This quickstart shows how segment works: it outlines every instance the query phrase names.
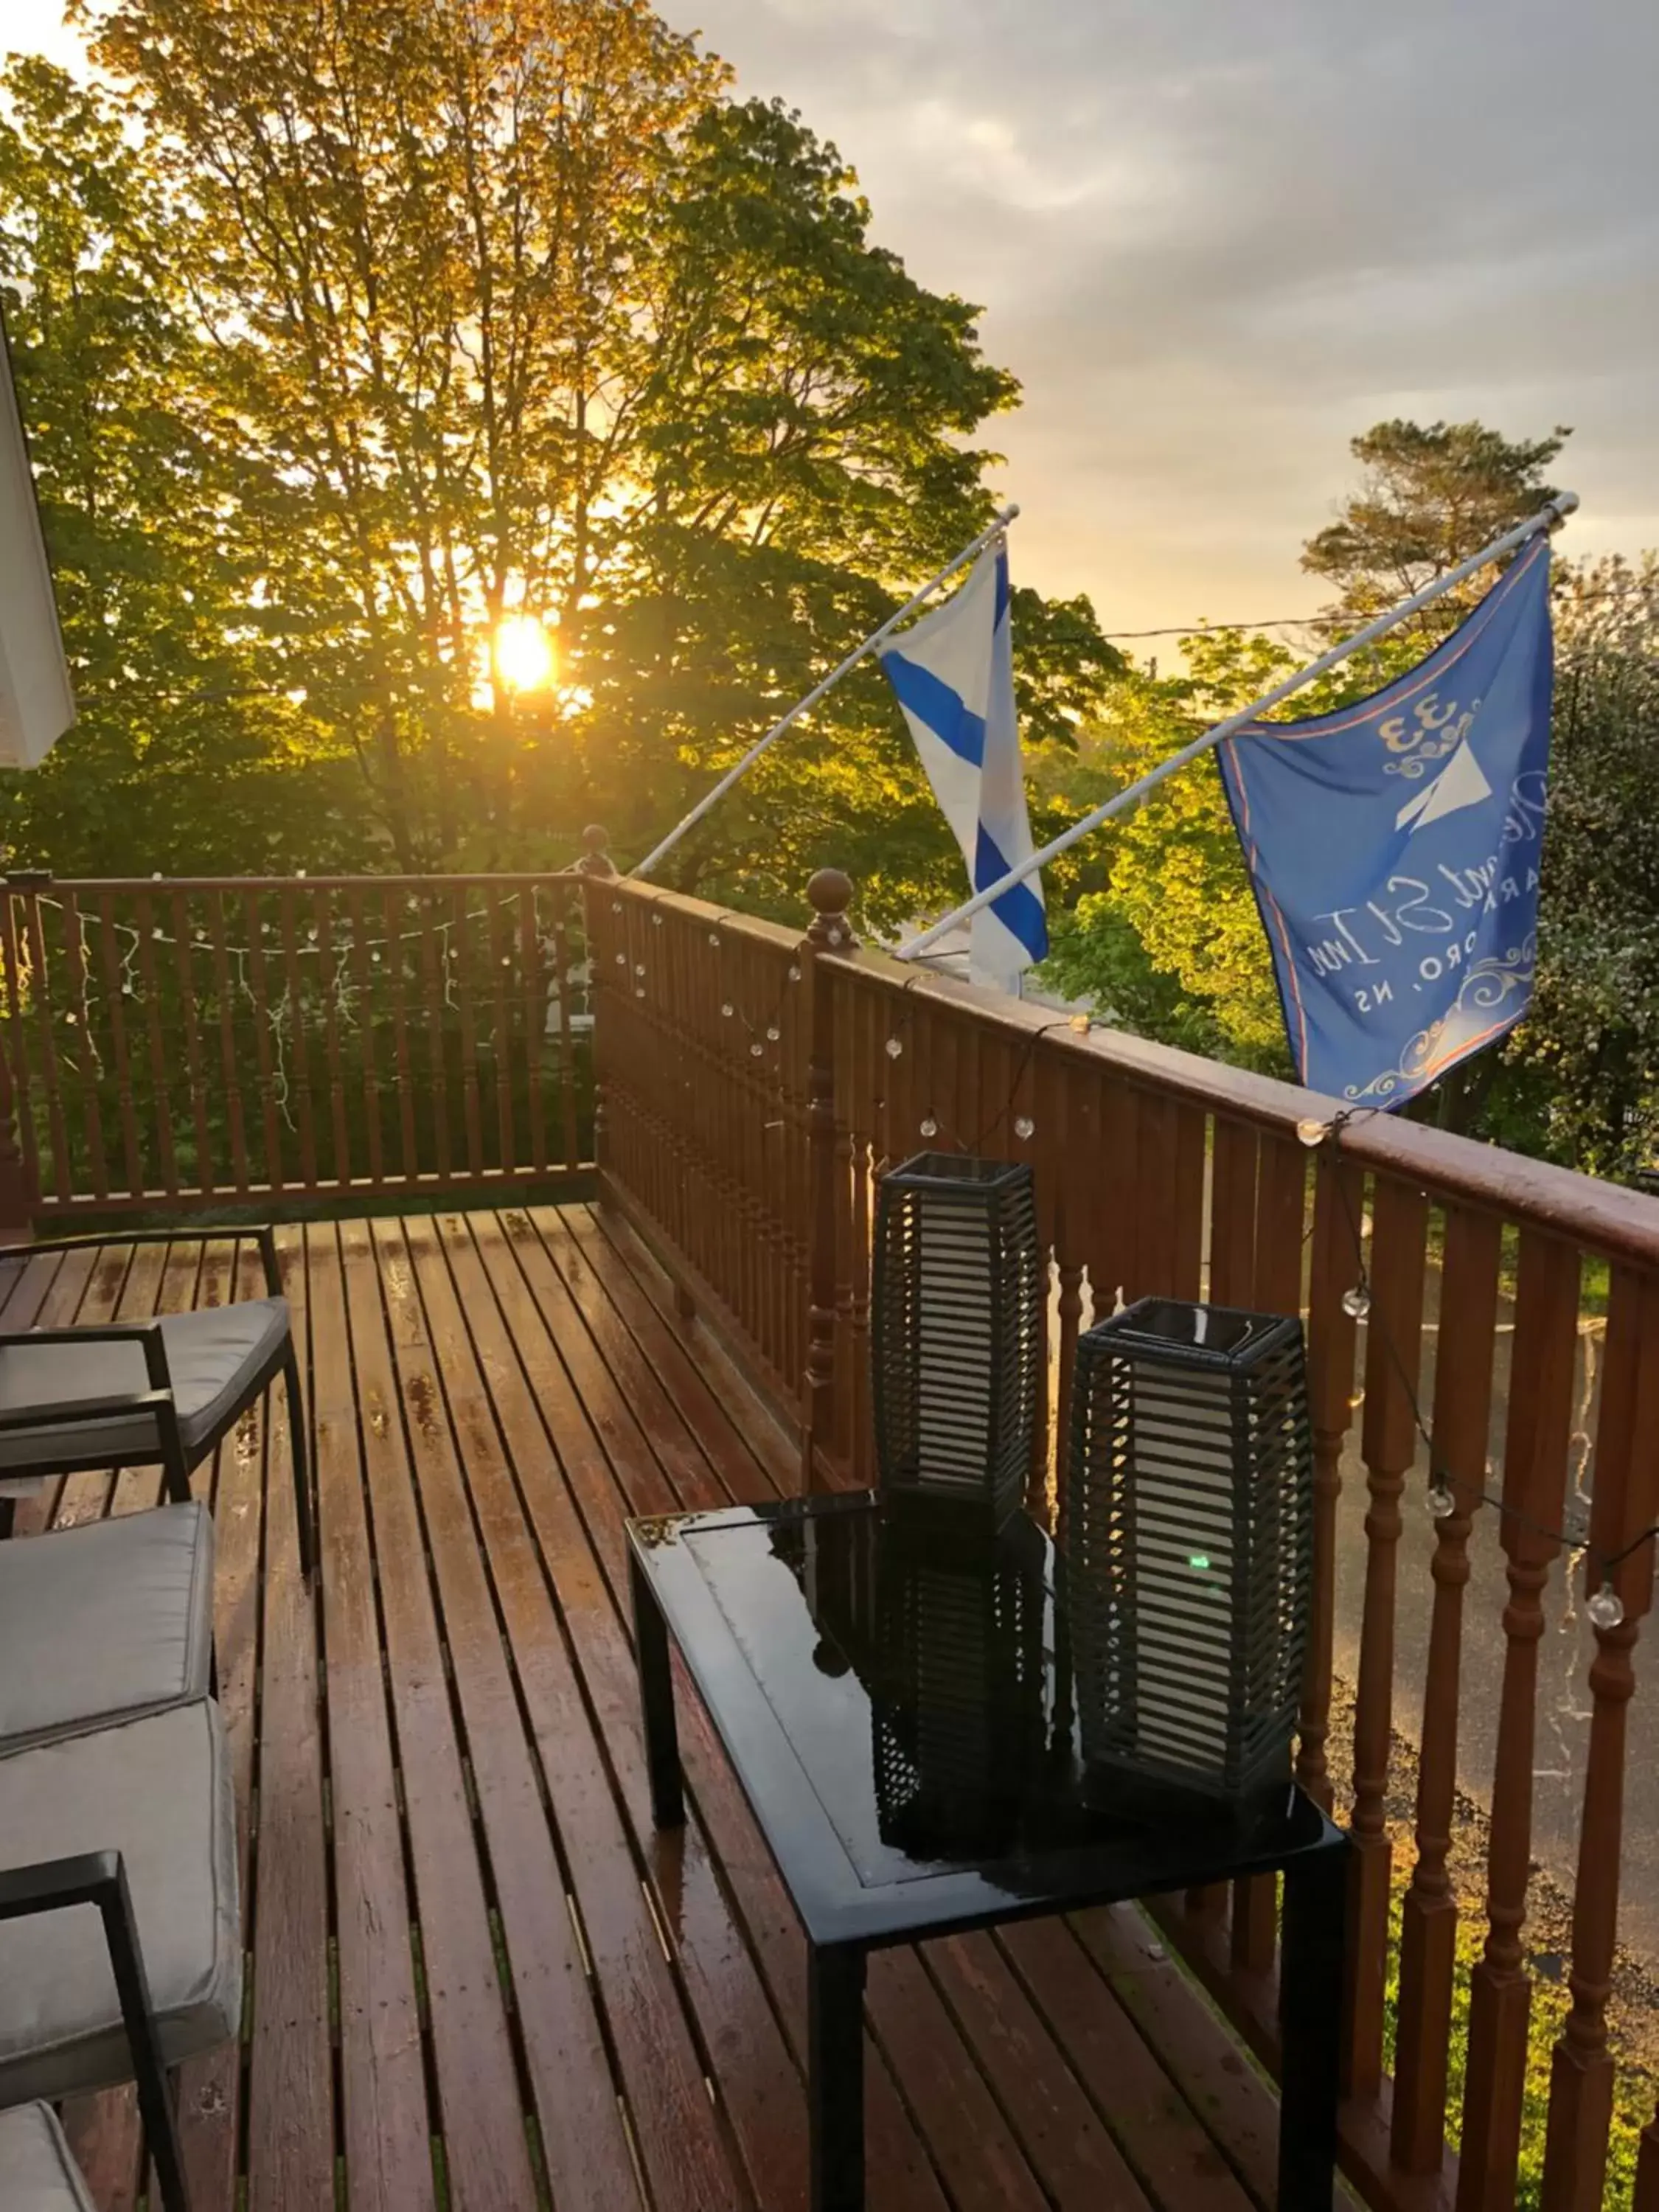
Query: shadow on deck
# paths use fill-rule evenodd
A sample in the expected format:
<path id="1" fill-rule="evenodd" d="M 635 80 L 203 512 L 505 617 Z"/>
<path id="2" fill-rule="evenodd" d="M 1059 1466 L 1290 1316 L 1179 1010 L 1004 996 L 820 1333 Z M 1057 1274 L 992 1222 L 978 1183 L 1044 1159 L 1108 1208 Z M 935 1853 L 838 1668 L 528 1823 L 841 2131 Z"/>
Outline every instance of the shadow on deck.
<path id="1" fill-rule="evenodd" d="M 793 1487 L 793 1450 L 614 1215 L 575 1207 L 349 1222 L 278 1232 L 315 1435 L 324 1570 L 310 1594 L 297 1577 L 281 1392 L 267 1437 L 252 1415 L 210 1469 L 219 1542 L 217 1628 L 221 1689 L 237 1758 L 250 1978 L 242 2046 L 188 2069 L 183 2127 L 196 2212 L 805 2212 L 805 1949 L 763 1843 L 687 1691 L 680 1725 L 693 1817 L 681 1836 L 652 1832 L 637 1720 L 622 1531 L 626 1515 L 760 1499 Z M 878 2212 L 1033 2212 L 1153 2206 L 1237 2212 L 1273 2201 L 1276 2105 L 1268 2089 L 1136 1911 L 1121 1908 L 876 1955 L 871 1961 L 867 2047 L 870 2201 Z M 258 1293 L 257 1255 L 229 1237 L 159 1250 L 120 1246 L 9 1267 L 3 1325 L 108 1320 Z M 135 2106 L 125 2091 L 71 2106 L 64 2116 L 102 2212 L 133 2207 L 143 2186 Z M 19 1534 L 153 1504 L 159 1479 L 147 1470 L 58 1483 L 19 1510 Z"/>

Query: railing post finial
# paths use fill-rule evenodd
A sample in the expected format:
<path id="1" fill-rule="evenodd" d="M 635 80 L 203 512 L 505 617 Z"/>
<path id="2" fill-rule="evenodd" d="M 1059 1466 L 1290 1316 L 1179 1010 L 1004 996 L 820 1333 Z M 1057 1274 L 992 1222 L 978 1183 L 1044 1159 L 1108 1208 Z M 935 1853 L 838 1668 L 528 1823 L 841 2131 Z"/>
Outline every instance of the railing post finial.
<path id="1" fill-rule="evenodd" d="M 837 950 L 852 948 L 856 942 L 848 917 L 854 888 L 850 878 L 841 870 L 827 868 L 817 871 L 807 884 L 807 896 L 815 914 L 808 932 L 808 942 L 815 949 Z"/>
<path id="2" fill-rule="evenodd" d="M 597 824 L 589 824 L 582 833 L 584 852 L 575 863 L 576 871 L 586 875 L 604 878 L 613 878 L 618 873 L 608 853 L 608 834 L 605 828 Z"/>

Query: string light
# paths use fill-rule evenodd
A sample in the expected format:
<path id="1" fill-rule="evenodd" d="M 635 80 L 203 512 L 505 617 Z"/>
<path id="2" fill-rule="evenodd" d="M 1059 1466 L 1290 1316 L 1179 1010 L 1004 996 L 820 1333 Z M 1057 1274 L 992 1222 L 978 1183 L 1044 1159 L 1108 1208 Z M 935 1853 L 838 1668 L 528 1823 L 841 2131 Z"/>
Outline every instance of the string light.
<path id="1" fill-rule="evenodd" d="M 176 937 L 158 924 L 143 927 L 111 915 L 91 916 L 76 908 L 76 942 L 64 945 L 64 956 L 79 972 L 75 1006 L 65 1010 L 62 1020 L 85 1037 L 87 1059 L 99 1080 L 107 1077 L 93 1015 L 100 1000 L 94 940 L 115 948 L 116 974 L 110 986 L 111 995 L 136 1001 L 146 994 L 137 963 L 146 944 L 167 945 L 222 963 L 230 988 L 265 1025 L 272 1047 L 270 1099 L 290 1133 L 296 1130 L 288 1053 L 289 1039 L 305 1017 L 306 1006 L 285 970 L 304 975 L 297 963 L 317 962 L 319 993 L 333 1017 L 349 1030 L 358 1029 L 357 992 L 349 973 L 356 959 L 366 950 L 371 968 L 384 969 L 383 951 L 437 939 L 441 951 L 445 1006 L 458 1010 L 455 981 L 459 957 L 450 936 L 455 929 L 483 923 L 494 931 L 499 917 L 520 906 L 520 894 L 514 890 L 459 917 L 428 915 L 416 928 L 374 936 L 346 935 L 324 946 L 317 925 L 307 926 L 305 942 L 281 945 L 278 928 L 268 921 L 258 922 L 248 944 L 214 943 L 200 926 Z M 262 983 L 280 955 L 282 988 L 264 1002 L 249 972 L 249 960 L 258 957 Z M 556 967 L 559 939 L 537 919 L 535 939 L 543 960 Z M 69 920 L 67 902 L 38 892 L 37 904 Z M 559 988 L 591 980 L 586 963 L 568 969 Z M 480 1050 L 497 1050 L 492 1030 L 479 1036 Z M 419 915 L 422 902 L 412 895 L 405 901 L 408 912 Z M 26 945 L 19 964 L 26 972 L 33 963 Z"/>

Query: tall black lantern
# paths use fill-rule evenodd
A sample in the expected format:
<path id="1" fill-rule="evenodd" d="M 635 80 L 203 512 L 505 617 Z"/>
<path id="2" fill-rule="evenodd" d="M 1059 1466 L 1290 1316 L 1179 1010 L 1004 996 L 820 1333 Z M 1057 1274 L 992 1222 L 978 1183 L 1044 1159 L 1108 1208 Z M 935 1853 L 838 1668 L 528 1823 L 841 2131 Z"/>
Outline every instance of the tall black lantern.
<path id="1" fill-rule="evenodd" d="M 1078 1341 L 1063 1541 L 1082 1750 L 1086 1759 L 1217 1797 L 1238 1801 L 1288 1778 L 1311 1604 L 1314 1469 L 1300 1322 L 1149 1297 L 1090 1330 Z"/>
<path id="2" fill-rule="evenodd" d="M 1043 1354 L 1042 1269 L 1030 1168 L 927 1152 L 889 1173 L 880 1185 L 874 1251 L 872 1322 L 873 1403 L 878 1473 L 887 1493 L 972 1504 L 1000 1527 L 1022 1503 L 1041 1400 Z"/>

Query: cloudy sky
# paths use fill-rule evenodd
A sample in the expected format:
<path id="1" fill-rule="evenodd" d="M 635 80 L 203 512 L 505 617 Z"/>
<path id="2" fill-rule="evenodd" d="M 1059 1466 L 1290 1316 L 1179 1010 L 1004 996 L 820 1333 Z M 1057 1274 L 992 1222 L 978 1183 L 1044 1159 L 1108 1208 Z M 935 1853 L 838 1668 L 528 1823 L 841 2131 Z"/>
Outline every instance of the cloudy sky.
<path id="1" fill-rule="evenodd" d="M 1018 570 L 1049 590 L 1089 590 L 1110 629 L 1297 613 L 1318 600 L 1296 556 L 1352 479 L 1347 438 L 1382 416 L 1480 417 L 1514 437 L 1575 426 L 1557 477 L 1584 498 L 1564 550 L 1634 550 L 1659 544 L 1659 12 L 1650 0 L 658 0 L 672 21 L 699 25 L 749 92 L 782 95 L 855 165 L 874 210 L 876 232 L 926 283 L 983 302 L 986 348 L 1024 380 L 1024 406 L 995 429 L 1010 458 L 1002 488 L 1022 503 Z M 58 0 L 3 0 L 7 42 L 58 46 Z"/>

